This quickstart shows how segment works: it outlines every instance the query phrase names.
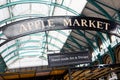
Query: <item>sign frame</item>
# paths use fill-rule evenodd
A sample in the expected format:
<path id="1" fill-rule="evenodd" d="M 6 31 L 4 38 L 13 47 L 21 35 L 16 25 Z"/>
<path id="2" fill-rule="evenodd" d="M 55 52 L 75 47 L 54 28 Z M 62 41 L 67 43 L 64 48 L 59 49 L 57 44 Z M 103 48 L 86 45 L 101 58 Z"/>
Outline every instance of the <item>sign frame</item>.
<path id="1" fill-rule="evenodd" d="M 77 65 L 81 64 L 90 63 L 92 62 L 92 58 L 89 52 L 90 51 L 83 51 L 81 52 L 76 52 L 64 53 L 60 53 L 48 54 L 48 66 L 53 67 L 66 66 Z"/>

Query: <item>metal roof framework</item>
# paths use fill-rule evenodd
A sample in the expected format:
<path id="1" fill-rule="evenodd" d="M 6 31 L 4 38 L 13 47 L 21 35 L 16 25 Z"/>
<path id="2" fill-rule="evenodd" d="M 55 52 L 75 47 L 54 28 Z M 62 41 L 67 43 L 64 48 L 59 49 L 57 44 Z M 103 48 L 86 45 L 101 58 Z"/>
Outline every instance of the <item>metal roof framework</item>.
<path id="1" fill-rule="evenodd" d="M 110 35 L 106 33 L 102 33 L 98 31 L 80 30 L 59 30 L 55 31 L 51 31 L 43 32 L 32 34 L 13 40 L 8 40 L 1 30 L 0 35 L 0 45 L 1 43 L 0 52 L 0 72 L 3 72 L 7 70 L 7 68 L 11 68 L 9 67 L 15 65 L 19 65 L 15 67 L 21 67 L 22 63 L 22 62 L 30 60 L 35 60 L 42 63 L 34 63 L 37 64 L 41 64 L 36 66 L 42 66 L 45 62 L 47 65 L 47 58 L 46 54 L 51 53 L 55 53 L 60 52 L 64 53 L 65 52 L 79 51 L 90 50 L 92 55 L 92 61 L 99 60 L 99 63 L 103 63 L 101 59 L 101 56 L 107 53 L 111 56 L 113 63 L 115 63 L 115 59 L 114 52 L 113 48 L 118 45 L 120 44 L 120 38 L 115 36 L 114 36 L 115 40 L 111 39 L 112 35 Z M 72 7 L 72 5 L 75 5 L 74 0 L 69 0 L 67 3 L 67 0 L 7 0 L 3 0 L 3 3 L 0 3 L 0 13 L 5 14 L 3 18 L 1 17 L 0 21 L 0 25 L 2 26 L 20 20 L 32 18 L 37 17 L 54 16 L 69 15 L 73 15 L 80 16 L 80 15 L 93 17 L 97 17 L 115 21 L 119 24 L 120 16 L 120 7 L 119 5 L 120 1 L 118 0 L 112 1 L 114 0 L 100 0 L 102 1 L 96 0 L 87 0 L 87 2 L 82 12 L 78 9 L 79 7 L 79 2 L 77 6 L 77 8 Z M 39 7 L 37 8 L 41 10 L 33 10 L 36 8 L 33 8 L 34 6 Z M 26 6 L 27 8 L 25 9 L 21 8 L 22 6 Z M 99 38 L 100 39 L 102 44 L 100 46 L 99 42 Z M 120 31 L 116 31 L 119 35 L 120 35 Z M 17 10 L 17 9 L 18 8 L 22 10 L 23 11 Z M 57 35 L 50 35 L 52 34 L 59 34 Z M 28 67 L 27 64 L 26 66 L 22 66 L 24 67 Z M 61 13 L 58 13 L 60 9 Z M 44 9 L 42 9 L 43 7 L 44 5 Z M 14 13 L 16 12 L 18 11 L 18 13 Z M 63 39 L 59 38 L 62 37 Z M 6 14 L 4 12 L 5 10 Z M 5 16 L 5 15 L 7 15 L 9 16 Z M 60 37 L 57 36 L 59 35 Z M 31 66 L 33 65 L 28 65 Z"/>

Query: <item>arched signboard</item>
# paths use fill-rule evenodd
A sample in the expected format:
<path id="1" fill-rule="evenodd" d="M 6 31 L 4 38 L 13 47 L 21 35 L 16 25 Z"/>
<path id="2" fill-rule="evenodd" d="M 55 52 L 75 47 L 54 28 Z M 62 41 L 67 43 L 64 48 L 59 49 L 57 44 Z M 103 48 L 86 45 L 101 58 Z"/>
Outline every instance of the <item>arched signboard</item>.
<path id="1" fill-rule="evenodd" d="M 29 34 L 34 33 L 45 31 L 54 30 L 72 29 L 78 29 L 87 30 L 91 30 L 98 31 L 107 32 L 111 33 L 115 28 L 116 30 L 116 27 L 119 27 L 120 29 L 120 26 L 114 22 L 107 20 L 99 18 L 92 17 L 88 17 L 74 16 L 53 16 L 49 17 L 46 17 L 32 18 L 24 20 L 14 22 L 7 25 L 3 26 L 1 30 L 3 31 L 4 35 L 8 38 L 18 37 L 19 35 L 19 37 L 24 36 Z"/>

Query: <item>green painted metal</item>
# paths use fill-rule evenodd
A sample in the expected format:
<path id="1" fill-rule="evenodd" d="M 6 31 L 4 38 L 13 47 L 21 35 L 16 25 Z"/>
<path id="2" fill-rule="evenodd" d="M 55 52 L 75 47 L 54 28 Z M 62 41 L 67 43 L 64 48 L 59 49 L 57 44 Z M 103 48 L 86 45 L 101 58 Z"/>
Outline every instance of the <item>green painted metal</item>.
<path id="1" fill-rule="evenodd" d="M 45 31 L 45 33 L 43 37 L 45 38 L 42 40 L 42 48 L 43 48 L 42 52 L 44 52 L 46 47 L 46 45 L 48 45 L 49 44 L 47 38 L 48 40 L 47 36 L 48 37 L 47 31 Z"/>
<path id="2" fill-rule="evenodd" d="M 102 56 L 99 54 L 98 53 L 97 57 L 100 64 L 104 64 Z"/>
<path id="3" fill-rule="evenodd" d="M 90 44 L 91 47 L 96 48 L 98 48 L 91 43 L 96 42 L 88 38 L 85 34 L 86 33 L 83 33 L 79 30 L 76 31 L 80 34 L 79 35 L 83 36 L 87 41 L 89 45 Z"/>
<path id="4" fill-rule="evenodd" d="M 68 35 L 64 32 L 60 30 L 55 30 L 60 33 L 64 36 L 68 37 Z"/>
<path id="5" fill-rule="evenodd" d="M 20 47 L 20 49 L 25 50 L 33 50 L 36 49 L 34 50 L 39 49 L 37 50 L 41 49 L 41 46 L 26 46 L 24 47 Z M 18 50 L 19 50 L 19 49 L 18 48 Z"/>
<path id="6" fill-rule="evenodd" d="M 28 48 L 35 48 L 33 47 L 38 48 L 41 46 L 28 46 L 28 47 L 21 47 L 14 50 L 9 53 L 5 56 L 2 58 L 5 58 L 16 51 L 17 50 L 22 51 L 20 50 L 25 50 L 25 48 L 27 49 Z M 59 46 L 55 45 L 56 44 L 49 43 L 50 45 L 59 49 L 60 49 Z M 10 49 L 11 47 L 16 46 L 16 44 L 9 47 Z M 4 52 L 6 50 L 4 49 L 2 52 Z M 45 43 L 47 42 L 42 42 Z"/>
<path id="7" fill-rule="evenodd" d="M 85 48 L 87 48 L 89 47 L 79 44 L 79 47 L 80 45 L 83 50 L 83 46 Z M 76 38 L 74 39 L 78 40 L 79 40 L 79 41 L 84 43 L 87 44 L 87 43 L 83 41 Z M 69 41 L 73 41 L 69 38 L 68 39 Z M 72 37 L 74 37 L 73 35 Z M 79 48 L 80 50 L 80 47 Z"/>
<path id="8" fill-rule="evenodd" d="M 13 44 L 9 46 L 2 51 L 0 53 L 1 54 L 13 47 L 16 47 L 18 44 L 14 43 L 16 44 Z M 39 40 L 26 40 L 28 41 L 19 42 L 19 44 L 27 44 L 25 43 L 35 42 L 39 42 Z"/>
<path id="9" fill-rule="evenodd" d="M 59 30 L 57 30 L 57 31 L 67 37 L 69 36 L 67 35 L 66 34 L 66 33 Z M 67 43 L 66 45 L 66 41 L 64 45 L 65 46 L 68 48 L 72 49 L 71 46 L 70 47 Z M 71 40 L 74 40 L 76 43 L 78 45 L 77 43 L 79 42 L 76 42 L 72 37 Z M 64 52 L 62 48 L 61 51 L 62 52 Z M 79 45 L 78 47 L 80 47 Z"/>
<path id="10" fill-rule="evenodd" d="M 98 46 L 98 48 L 100 52 L 100 48 L 98 40 L 99 40 L 97 35 L 95 35 L 95 38 L 94 36 L 96 43 L 97 48 Z"/>
<path id="11" fill-rule="evenodd" d="M 22 56 L 16 55 L 9 58 L 9 59 L 4 62 L 6 63 L 10 62 L 9 61 L 14 59 L 14 61 L 19 59 L 20 58 L 24 58 L 26 56 Z M 35 56 L 39 56 L 37 55 L 25 55 L 27 56 L 31 56 L 31 57 Z"/>
<path id="12" fill-rule="evenodd" d="M 69 39 L 76 44 L 79 48 L 79 49 L 83 50 L 83 46 L 85 49 L 86 47 L 81 45 L 75 40 L 77 38 L 73 39 L 72 37 L 74 37 L 70 35 L 68 38 Z M 63 52 L 65 50 L 62 49 L 61 51 Z M 79 35 L 78 33 L 74 32 L 75 33 Z M 63 45 L 66 46 L 66 44 Z M 82 36 L 84 37 L 83 34 Z M 93 35 L 92 33 L 91 35 Z M 83 41 L 82 40 L 82 42 L 83 42 Z M 86 43 L 86 42 L 85 41 L 85 43 Z M 88 48 L 89 47 L 87 47 L 87 48 Z"/>
<path id="13" fill-rule="evenodd" d="M 5 58 L 18 50 L 20 51 L 24 50 L 24 47 L 18 49 L 16 49 L 8 53 L 9 54 L 3 57 L 5 60 Z M 49 43 L 54 47 L 60 49 L 59 46 L 54 45 L 56 44 Z"/>
<path id="14" fill-rule="evenodd" d="M 28 0 L 23 0 L 25 1 L 18 1 L 10 3 L 0 6 L 1 10 L 3 8 L 12 6 L 18 4 L 33 3 L 37 3 L 38 2 L 42 4 L 46 4 L 52 6 L 50 5 L 62 8 L 66 10 L 67 10 L 67 8 L 69 9 L 68 10 L 76 15 L 79 15 L 79 13 L 73 11 L 73 10 L 67 7 L 62 4 L 52 3 L 54 2 L 50 3 L 46 1 L 42 2 L 41 0 L 36 0 L 32 1 Z M 93 0 L 88 0 L 88 2 L 89 2 L 97 8 L 103 13 L 102 15 L 107 17 L 108 19 L 113 20 L 113 18 L 101 7 Z M 94 46 L 91 40 L 84 35 L 85 34 L 80 31 L 77 32 L 82 36 L 86 38 L 85 39 L 89 42 L 88 43 L 93 49 L 97 54 L 98 52 L 96 50 L 96 46 Z M 19 16 L 14 16 L 11 18 L 7 19 L 0 22 L 0 24 L 2 24 L 9 21 L 13 20 L 18 19 L 20 18 L 20 16 L 18 17 Z M 80 49 L 81 47 L 79 46 L 81 46 L 76 40 L 72 38 L 73 39 L 69 39 L 76 43 L 79 47 Z M 111 46 L 108 46 L 108 48 L 109 52 L 113 54 L 113 52 Z M 97 56 L 101 64 L 102 63 L 103 63 L 100 55 L 98 53 L 98 56 Z M 51 36 L 49 36 L 49 37 L 59 41 L 59 42 L 64 43 L 58 39 L 54 38 Z M 101 38 L 104 43 L 105 41 L 103 40 L 105 40 L 103 36 L 104 35 L 100 35 Z M 70 45 L 69 47 L 69 44 L 66 43 L 66 45 L 65 43 L 66 47 L 72 49 Z M 28 16 L 29 18 L 29 15 L 22 15 L 21 14 L 21 18 L 23 17 L 27 17 Z M 63 34 L 65 33 L 61 31 L 57 31 L 66 36 L 69 36 L 65 34 Z M 38 15 L 34 14 L 36 15 L 29 14 L 32 16 L 37 16 L 35 17 L 39 16 L 41 15 Z M 7 48 L 3 50 L 5 50 L 9 49 L 10 48 L 14 46 L 10 46 Z M 14 57 L 16 56 L 14 56 L 12 57 L 11 58 L 7 60 L 7 62 L 13 58 Z M 110 8 L 113 9 L 111 7 L 105 5 L 105 6 Z M 15 46 L 17 46 L 17 44 L 12 44 Z M 46 41 L 45 43 L 43 39 L 43 43 L 47 44 L 46 43 Z M 110 57 L 113 57 L 113 61 L 114 59 L 114 57 L 112 56 Z M 44 50 L 45 48 L 43 44 Z M 53 45 L 56 47 L 58 46 Z M 97 14 L 99 13 L 97 12 L 96 12 Z M 99 34 L 98 31 L 97 33 Z M 3 53 L 4 51 L 1 52 Z M 97 45 L 97 42 L 96 43 Z"/>
<path id="15" fill-rule="evenodd" d="M 29 17 L 29 16 L 38 16 L 38 15 L 34 15 L 32 14 L 32 15 L 24 15 L 24 16 L 23 15 L 22 16 L 17 16 L 5 20 L 7 20 L 1 21 L 1 24 L 10 21 L 20 18 L 20 17 L 25 17 L 28 16 Z M 4 6 L 4 5 L 2 5 L 2 8 L 5 7 L 7 5 L 7 6 L 13 6 L 13 5 L 16 5 L 17 3 L 14 4 L 14 2 L 13 3 L 9 3 Z M 18 2 L 18 4 L 22 4 Z M 66 9 L 69 9 L 70 10 L 69 8 L 66 8 Z M 0 6 L 1 9 L 1 6 Z M 65 9 L 65 6 L 64 6 Z M 27 0 L 26 0 L 27 1 Z M 74 11 L 75 12 L 75 11 Z M 39 16 L 40 16 L 40 15 Z M 15 45 L 16 46 L 16 45 Z M 7 49 L 8 49 L 8 48 Z M 6 50 L 6 49 L 5 49 Z M 3 51 L 4 52 L 4 51 Z"/>
<path id="16" fill-rule="evenodd" d="M 11 60 L 15 58 L 16 58 L 17 61 L 17 58 L 15 57 L 21 58 L 31 56 L 31 57 L 36 56 L 38 56 L 38 54 L 34 54 L 30 55 L 28 54 L 32 52 L 41 53 L 38 51 L 29 51 L 21 53 L 20 53 L 17 55 L 11 57 L 7 60 L 5 62 L 7 63 Z M 22 56 L 21 57 L 22 54 L 26 54 Z"/>
<path id="17" fill-rule="evenodd" d="M 113 20 L 113 18 L 103 9 L 101 10 L 102 6 L 101 8 L 99 5 L 96 7 L 102 11 L 100 12 L 103 12 L 105 14 L 108 19 Z M 115 52 L 113 52 L 111 47 L 107 47 L 108 49 L 109 53 L 110 52 L 113 63 L 115 62 L 115 58 L 113 54 Z M 109 44 L 107 43 L 106 43 L 105 39 L 100 32 L 96 32 L 99 34 L 103 44 L 105 44 L 107 46 Z M 95 3 L 91 3 L 94 5 L 97 5 L 97 3 L 93 2 Z M 110 8 L 111 7 L 104 5 L 106 4 L 101 4 L 103 5 Z M 113 9 L 112 6 L 111 9 Z M 98 1 L 97 0 L 97 2 L 98 2 Z"/>
<path id="18" fill-rule="evenodd" d="M 0 21 L 0 24 L 6 23 L 10 21 L 15 20 L 20 18 L 31 17 L 42 17 L 46 15 L 38 14 L 23 14 L 25 15 L 20 15 L 11 17 L 4 20 Z"/>
<path id="19" fill-rule="evenodd" d="M 12 7 L 8 7 L 9 15 L 10 13 L 10 18 L 14 17 L 13 16 Z M 11 0 L 8 0 L 7 3 L 11 3 Z"/>
<path id="20" fill-rule="evenodd" d="M 91 42 L 90 39 L 85 36 L 84 33 L 83 33 L 79 30 L 76 31 L 80 34 L 78 35 L 80 35 L 84 37 L 87 41 L 88 43 L 92 48 L 95 53 L 98 54 L 98 52 L 96 50 L 97 47 L 92 44 L 92 40 Z"/>
<path id="21" fill-rule="evenodd" d="M 11 54 L 17 51 L 17 50 L 22 51 L 20 50 L 25 50 L 27 48 L 31 48 L 31 49 L 35 48 L 39 49 L 37 48 L 41 46 L 30 46 L 32 47 L 28 46 L 30 47 L 24 47 L 17 49 L 14 50 L 9 53 L 7 53 L 9 54 L 3 57 L 4 59 Z M 9 60 L 11 60 L 10 58 Z M 54 45 L 53 44 L 53 46 L 54 46 Z M 5 50 L 4 49 L 4 51 L 5 51 Z"/>
<path id="22" fill-rule="evenodd" d="M 7 63 L 11 60 L 15 58 L 16 58 L 15 60 L 17 60 L 20 57 L 18 55 L 16 55 L 9 58 L 9 59 L 4 62 Z M 18 58 L 17 58 L 18 57 Z"/>
<path id="23" fill-rule="evenodd" d="M 53 43 L 48 43 L 49 44 L 54 47 L 58 48 L 59 51 L 61 48 Z M 44 43 L 46 43 L 46 42 L 47 41 L 43 42 Z"/>
<path id="24" fill-rule="evenodd" d="M 74 14 L 79 15 L 79 13 L 78 13 L 74 10 L 70 8 L 60 4 L 52 2 L 47 1 L 35 0 L 25 0 L 23 1 L 19 1 L 13 2 L 3 5 L 0 6 L 0 9 L 5 8 L 11 6 L 13 6 L 19 4 L 32 3 L 46 4 L 47 5 L 59 7 L 68 11 Z"/>
<path id="25" fill-rule="evenodd" d="M 114 20 L 104 9 L 100 6 L 98 5 L 100 4 L 96 4 L 98 3 L 93 0 L 87 0 L 87 1 L 97 8 L 110 20 L 114 21 Z M 110 55 L 112 59 L 112 62 L 115 63 L 115 58 L 113 54 L 114 53 L 111 47 L 109 46 L 107 47 Z M 103 41 L 104 39 L 105 40 L 103 36 L 101 34 L 100 36 Z M 102 42 L 104 43 L 106 41 Z M 107 5 L 106 7 L 108 7 Z M 97 33 L 99 33 L 98 31 Z M 103 4 L 102 3 L 102 5 L 103 5 Z M 109 8 L 110 8 L 110 7 L 109 6 Z"/>
<path id="26" fill-rule="evenodd" d="M 82 45 L 79 44 L 76 40 L 77 39 L 73 39 L 75 38 L 71 35 L 67 37 L 69 38 L 67 39 L 69 39 L 73 42 L 82 50 L 82 46 L 81 48 Z"/>
<path id="27" fill-rule="evenodd" d="M 76 47 L 75 45 L 69 44 L 69 43 L 65 42 L 64 47 L 66 47 L 72 50 L 72 51 L 75 51 L 72 47 L 76 48 L 77 52 L 80 48 Z M 65 51 L 65 49 L 63 50 L 63 48 L 60 50 L 60 52 L 64 52 Z M 70 46 L 68 47 L 68 46 Z M 70 47 L 70 48 L 69 47 Z"/>
<path id="28" fill-rule="evenodd" d="M 62 44 L 64 44 L 64 42 L 57 38 L 53 36 L 49 35 L 48 36 L 48 37 L 56 40 Z"/>
<path id="29" fill-rule="evenodd" d="M 12 21 L 12 20 L 19 19 L 19 18 L 26 17 L 28 16 L 29 17 L 29 16 L 35 16 L 35 17 L 41 16 L 41 15 L 31 14 L 29 15 L 27 14 L 27 15 L 20 15 L 20 16 L 16 16 L 5 20 L 7 20 L 1 21 L 1 24 L 9 21 Z M 2 51 L 2 54 L 5 50 L 7 50 L 8 48 L 6 48 L 4 51 Z M 22 42 L 25 43 L 30 41 Z M 60 41 L 60 40 L 56 39 L 57 40 Z M 11 48 L 14 46 L 11 46 Z M 15 47 L 16 45 L 14 45 Z M 54 38 L 55 39 L 55 38 Z M 10 47 L 9 47 L 10 48 Z"/>
<path id="30" fill-rule="evenodd" d="M 59 5 L 56 7 L 59 7 L 71 12 L 72 12 L 77 15 L 79 15 L 79 13 L 78 13 L 72 9 L 69 8 L 63 5 L 62 5 L 55 3 L 54 4 L 49 2 L 43 1 L 44 2 L 40 1 L 35 0 L 37 1 L 31 1 L 27 0 L 25 1 L 21 1 L 13 2 L 3 5 L 0 6 L 0 9 L 12 6 L 18 4 L 30 3 L 34 2 L 32 3 L 36 2 L 35 3 L 47 4 L 46 5 L 48 4 L 54 6 Z M 9 18 L 2 21 L 0 21 L 0 24 L 6 23 L 6 22 L 10 21 L 21 18 L 33 16 L 34 17 L 41 17 L 42 15 L 42 17 L 46 15 L 38 14 L 26 14 L 24 15 L 13 16 Z"/>
<path id="31" fill-rule="evenodd" d="M 41 55 L 43 54 L 39 51 L 23 51 L 25 52 L 21 52 L 17 55 L 20 56 L 23 54 L 27 55 L 28 53 L 28 57 L 30 55 L 31 56 L 36 54 L 32 54 L 31 55 L 29 54 L 34 52 L 35 53 L 35 52 L 40 54 Z M 39 54 L 35 55 L 38 56 L 38 55 Z"/>
<path id="32" fill-rule="evenodd" d="M 75 51 L 71 46 L 66 43 L 65 42 L 65 46 L 70 49 L 70 50 Z"/>
<path id="33" fill-rule="evenodd" d="M 49 16 L 53 16 L 54 14 L 55 6 L 51 6 L 49 13 Z"/>
<path id="34" fill-rule="evenodd" d="M 60 30 L 58 30 L 56 31 L 66 37 L 68 37 L 68 35 L 64 32 Z M 66 43 L 67 42 L 65 42 L 64 46 L 66 44 L 67 49 L 68 48 L 72 49 L 72 50 L 74 49 L 70 48 L 72 47 L 67 44 Z M 62 48 L 61 51 L 63 52 Z"/>
<path id="35" fill-rule="evenodd" d="M 93 36 L 97 36 L 95 34 L 91 33 L 86 30 L 85 31 L 85 32 Z"/>
<path id="36" fill-rule="evenodd" d="M 112 62 L 113 63 L 115 63 L 115 56 L 113 50 L 110 45 L 108 42 L 107 44 L 107 42 L 103 35 L 99 32 L 96 33 L 99 34 L 100 39 L 101 37 L 102 43 L 105 47 L 106 45 L 106 49 L 107 48 L 109 53 L 107 53 L 111 56 Z"/>
<path id="37" fill-rule="evenodd" d="M 42 43 L 42 47 L 45 47 L 45 45 L 51 44 L 51 43 L 47 41 L 47 37 L 48 38 L 54 39 L 62 44 L 64 44 L 64 42 L 63 42 L 59 39 L 53 36 L 49 35 L 46 33 L 45 33 L 43 37 L 44 37 L 44 39 Z"/>
<path id="38" fill-rule="evenodd" d="M 80 41 L 86 44 L 88 44 L 88 43 L 80 39 L 77 39 Z M 75 34 L 79 35 L 79 33 L 74 31 Z"/>
<path id="39" fill-rule="evenodd" d="M 120 13 L 118 11 L 117 13 L 118 17 L 117 15 L 118 19 L 115 20 L 119 20 L 119 24 L 120 22 Z"/>
<path id="40" fill-rule="evenodd" d="M 49 16 L 55 15 L 54 14 L 55 6 L 50 6 Z M 56 2 L 56 0 L 55 0 L 55 4 Z"/>
<path id="41" fill-rule="evenodd" d="M 95 0 L 87 0 L 87 1 L 97 8 L 99 9 L 97 10 L 100 10 L 108 19 L 113 20 L 113 19 L 102 7 L 95 2 Z"/>
<path id="42" fill-rule="evenodd" d="M 1 36 L 3 36 L 2 32 L 0 35 Z"/>
<path id="43" fill-rule="evenodd" d="M 116 9 L 103 3 L 99 1 L 95 0 L 96 2 L 100 4 L 113 10 L 117 12 L 118 12 L 120 11 Z"/>
<path id="44" fill-rule="evenodd" d="M 5 71 L 7 67 L 6 62 L 5 64 L 4 60 L 0 54 L 0 74 L 1 72 L 5 72 Z"/>
<path id="45" fill-rule="evenodd" d="M 79 46 L 77 46 L 77 47 L 73 45 L 66 42 L 65 41 L 64 47 L 68 48 L 73 51 L 76 51 L 71 47 L 74 47 L 78 50 L 77 51 L 81 49 L 82 51 L 83 49 L 83 47 Z M 64 52 L 66 50 L 62 48 L 60 52 Z M 69 38 L 68 36 L 68 38 L 67 41 Z M 73 40 L 68 40 L 71 41 Z M 76 43 L 75 42 L 75 44 L 76 44 Z M 79 47 L 79 48 L 78 49 L 78 47 Z M 81 48 L 80 49 L 80 47 L 81 47 Z"/>
<path id="46" fill-rule="evenodd" d="M 89 10 L 90 10 L 95 13 L 96 13 L 105 17 L 105 15 L 95 10 L 88 7 L 84 7 Z M 87 15 L 86 14 L 86 16 L 87 16 Z"/>
<path id="47" fill-rule="evenodd" d="M 96 35 L 91 33 L 87 31 L 84 31 L 93 36 L 94 36 L 95 39 L 91 40 L 92 41 L 97 45 L 95 46 L 99 48 L 98 41 L 96 38 Z M 97 31 L 96 30 L 96 32 L 97 32 Z"/>
<path id="48" fill-rule="evenodd" d="M 77 50 L 81 49 L 72 44 L 66 42 L 64 45 L 64 46 L 69 45 L 72 47 L 76 48 L 76 50 Z"/>
<path id="49" fill-rule="evenodd" d="M 61 6 L 62 4 L 63 6 L 64 0 L 62 0 Z"/>
<path id="50" fill-rule="evenodd" d="M 5 72 L 7 67 L 5 67 L 7 66 L 3 64 L 1 65 L 0 66 L 0 73 Z"/>
<path id="51" fill-rule="evenodd" d="M 37 40 L 27 40 L 25 41 L 19 42 L 19 44 L 25 44 L 32 42 L 36 42 L 34 43 L 38 42 L 37 43 L 41 41 Z M 12 44 L 12 45 L 7 47 L 7 48 L 0 52 L 0 54 L 4 53 L 4 52 L 13 47 L 16 47 L 18 44 L 14 43 L 16 44 Z M 49 37 L 54 39 L 63 44 L 64 44 L 62 41 L 57 38 L 54 37 L 50 35 L 48 35 Z M 38 34 L 33 34 L 30 36 L 41 36 Z M 44 43 L 45 43 L 45 42 L 44 41 Z"/>
<path id="52" fill-rule="evenodd" d="M 98 32 L 97 33 L 101 39 L 103 43 L 104 46 L 105 44 L 106 48 L 108 44 L 109 46 L 109 43 L 107 43 L 105 37 L 101 34 L 103 33 Z"/>

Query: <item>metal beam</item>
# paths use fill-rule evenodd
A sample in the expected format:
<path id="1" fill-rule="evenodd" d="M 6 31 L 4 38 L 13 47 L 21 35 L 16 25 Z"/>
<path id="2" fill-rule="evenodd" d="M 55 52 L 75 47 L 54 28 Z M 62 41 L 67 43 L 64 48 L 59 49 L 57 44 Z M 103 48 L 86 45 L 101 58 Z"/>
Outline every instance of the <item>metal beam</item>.
<path id="1" fill-rule="evenodd" d="M 75 48 L 77 50 L 79 50 L 79 48 L 74 45 L 67 42 L 66 42 L 64 46 L 66 46 L 66 44 L 71 46 Z"/>
<path id="2" fill-rule="evenodd" d="M 6 57 L 15 52 L 18 50 L 18 51 L 25 50 L 25 48 L 34 48 L 35 46 L 32 46 L 30 47 L 28 46 L 28 47 L 22 47 L 18 49 L 18 48 L 10 52 L 5 56 L 3 58 L 5 59 Z M 15 44 L 9 47 L 10 48 L 17 45 Z M 56 47 L 56 45 L 50 43 L 50 45 L 52 45 Z M 2 53 L 7 50 L 6 49 L 2 51 Z M 38 46 L 35 47 L 38 48 Z M 40 46 L 39 46 L 40 47 Z"/>
<path id="3" fill-rule="evenodd" d="M 101 6 L 97 4 L 98 3 L 94 1 L 96 0 L 87 0 L 87 1 L 97 8 L 99 9 L 97 10 L 100 10 L 108 19 L 113 20 L 113 18 L 104 10 Z"/>
<path id="4" fill-rule="evenodd" d="M 0 20 L 0 25 L 2 25 L 4 23 L 11 22 L 9 21 L 15 20 L 20 18 L 24 18 L 27 17 L 25 18 L 30 17 L 44 17 L 46 15 L 40 14 L 23 14 L 25 15 L 21 15 L 13 16 L 9 18 L 5 19 L 1 21 Z"/>
<path id="5" fill-rule="evenodd" d="M 112 60 L 112 63 L 115 63 L 115 56 L 113 50 L 110 45 L 108 42 L 107 44 L 107 42 L 103 35 L 99 32 L 97 32 L 97 33 L 101 39 L 102 41 L 102 45 L 106 46 L 106 48 L 107 48 L 109 53 L 108 53 L 110 56 Z"/>
<path id="6" fill-rule="evenodd" d="M 0 74 L 1 72 L 5 72 L 5 71 L 7 67 L 6 62 L 5 64 L 4 60 L 0 54 Z"/>
<path id="7" fill-rule="evenodd" d="M 82 50 L 82 48 L 80 44 L 73 38 L 74 37 L 70 35 L 69 37 L 68 35 L 68 39 L 69 39 L 73 42 Z"/>
<path id="8" fill-rule="evenodd" d="M 91 43 L 93 42 L 88 39 L 90 38 L 88 38 L 83 34 L 85 33 L 83 33 L 79 30 L 76 31 L 80 34 L 78 35 L 80 35 L 84 37 L 87 41 L 90 47 L 91 46 L 93 50 L 97 55 L 98 53 L 96 50 L 96 46 L 95 46 Z"/>
<path id="9" fill-rule="evenodd" d="M 63 47 L 66 47 L 73 51 L 75 51 L 69 44 L 65 43 L 64 45 L 66 45 Z"/>
<path id="10" fill-rule="evenodd" d="M 100 10 L 109 20 L 114 21 L 114 19 L 110 16 L 112 15 L 108 15 L 110 14 L 106 12 L 108 11 L 106 11 L 98 4 L 97 3 L 95 0 L 87 0 L 87 1 L 97 8 L 99 9 L 97 10 Z M 113 64 L 114 62 L 115 64 L 115 57 L 113 55 L 114 52 L 113 51 L 111 47 L 111 46 L 106 47 L 108 48 L 110 56 L 111 56 Z M 99 33 L 101 39 L 103 40 L 105 40 L 103 36 L 102 36 L 100 32 L 96 32 Z M 108 7 L 107 5 L 106 7 Z M 104 41 L 104 42 L 105 42 L 106 41 Z"/>
<path id="11" fill-rule="evenodd" d="M 74 47 L 77 51 L 81 49 L 76 46 L 67 42 L 65 42 L 64 47 L 67 47 L 67 45 L 70 45 L 71 48 L 70 49 L 73 47 Z M 60 52 L 64 52 L 64 48 L 62 48 Z M 85 48 L 86 50 L 86 47 L 82 46 L 84 50 Z M 71 41 L 70 39 L 69 41 Z M 75 51 L 74 49 L 73 51 Z M 68 39 L 67 40 L 68 42 Z"/>
<path id="12" fill-rule="evenodd" d="M 80 39 L 76 38 L 78 40 L 82 42 L 83 43 L 88 44 L 88 43 Z M 80 34 L 74 31 L 71 32 L 73 32 L 78 35 Z"/>
<path id="13" fill-rule="evenodd" d="M 24 47 L 18 49 L 18 48 L 10 52 L 6 56 L 3 57 L 5 59 L 8 56 L 13 53 L 16 52 L 18 50 L 18 51 L 24 50 Z M 53 44 L 50 43 L 51 45 L 60 49 L 59 47 Z M 8 61 L 11 57 L 10 58 L 8 58 Z M 14 55 L 15 56 L 15 55 Z M 13 57 L 13 56 L 12 57 Z M 6 61 L 5 62 L 6 62 Z"/>
<path id="14" fill-rule="evenodd" d="M 95 10 L 88 7 L 84 7 L 87 9 L 93 12 L 105 17 L 105 15 Z M 86 16 L 87 16 L 87 15 L 86 14 Z"/>
<path id="15" fill-rule="evenodd" d="M 107 5 L 109 4 L 105 4 L 97 0 L 94 1 L 104 6 L 117 12 L 118 12 L 120 11 L 110 6 Z"/>
<path id="16" fill-rule="evenodd" d="M 41 41 L 38 40 L 28 40 L 24 41 L 18 43 L 20 44 L 24 44 L 32 42 L 36 42 L 34 43 L 39 42 Z M 5 52 L 7 50 L 18 45 L 19 44 L 14 43 L 16 44 L 11 44 L 13 45 L 9 46 L 2 51 L 0 53 L 1 54 Z M 47 36 L 56 40 L 62 44 L 64 44 L 62 41 L 57 38 L 54 37 L 50 35 Z M 36 35 L 32 34 L 31 36 L 41 36 L 36 34 L 34 34 Z M 45 43 L 45 42 L 44 41 L 44 43 Z"/>

